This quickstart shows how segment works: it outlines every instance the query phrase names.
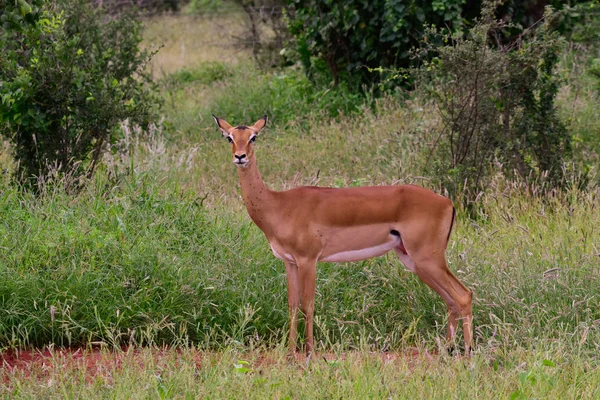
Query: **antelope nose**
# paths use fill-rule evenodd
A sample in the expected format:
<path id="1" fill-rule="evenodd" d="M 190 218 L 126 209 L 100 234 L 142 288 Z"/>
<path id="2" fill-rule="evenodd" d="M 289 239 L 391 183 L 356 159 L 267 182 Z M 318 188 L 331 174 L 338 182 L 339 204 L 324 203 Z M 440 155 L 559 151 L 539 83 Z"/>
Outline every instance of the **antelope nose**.
<path id="1" fill-rule="evenodd" d="M 246 154 L 245 153 L 240 155 L 236 154 L 234 155 L 236 159 L 240 160 L 240 161 L 245 158 L 246 158 Z"/>

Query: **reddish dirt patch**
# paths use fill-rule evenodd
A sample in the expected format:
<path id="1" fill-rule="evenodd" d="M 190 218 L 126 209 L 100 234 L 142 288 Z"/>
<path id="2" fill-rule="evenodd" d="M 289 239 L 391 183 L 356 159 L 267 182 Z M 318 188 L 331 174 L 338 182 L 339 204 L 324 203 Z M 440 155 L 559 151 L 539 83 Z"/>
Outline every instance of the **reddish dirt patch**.
<path id="1" fill-rule="evenodd" d="M 94 348 L 90 349 L 76 348 L 51 348 L 28 350 L 19 349 L 15 350 L 7 350 L 0 353 L 0 381 L 9 380 L 16 375 L 28 377 L 33 376 L 42 378 L 50 376 L 56 372 L 70 370 L 84 373 L 87 380 L 91 382 L 96 377 L 101 377 L 109 380 L 122 369 L 132 365 L 137 365 L 141 367 L 151 359 L 154 368 L 178 367 L 181 361 L 179 357 L 184 350 L 168 348 L 130 348 L 126 348 L 111 350 Z M 186 362 L 193 362 L 196 369 L 200 369 L 208 353 L 192 350 L 186 358 Z"/>
<path id="2" fill-rule="evenodd" d="M 186 350 L 167 348 L 125 348 L 112 351 L 104 349 L 91 349 L 47 348 L 31 350 L 8 350 L 0 353 L 0 381 L 9 381 L 16 375 L 42 378 L 51 376 L 57 372 L 68 370 L 84 372 L 86 379 L 90 382 L 99 377 L 109 380 L 123 368 L 136 364 L 143 368 L 144 358 L 147 362 L 149 356 L 153 361 L 154 366 L 159 369 L 168 365 L 177 367 L 180 362 L 193 362 L 195 369 L 201 369 L 203 365 L 212 363 L 219 358 L 219 352 L 205 352 L 198 350 Z M 418 363 L 422 360 L 433 360 L 438 355 L 427 352 L 423 353 L 416 349 L 408 349 L 403 352 L 372 352 L 318 353 L 311 358 L 314 362 L 334 363 L 338 361 L 353 361 L 360 362 L 366 359 L 378 359 L 386 364 L 401 362 Z M 293 359 L 274 351 L 239 353 L 238 358 L 250 361 L 253 370 L 258 371 L 275 366 L 284 362 L 295 364 L 300 368 L 308 367 L 310 363 L 302 353 L 297 353 Z M 185 357 L 180 357 L 185 352 Z"/>
<path id="3" fill-rule="evenodd" d="M 108 370 L 115 370 L 120 368 L 125 353 L 117 352 L 111 353 L 94 349 L 90 350 L 80 349 L 37 349 L 35 350 L 9 350 L 5 351 L 0 354 L 0 361 L 2 365 L 2 369 L 10 374 L 22 373 L 26 376 L 35 375 L 48 375 L 55 370 L 62 369 L 71 369 L 84 370 L 87 376 L 93 377 L 99 374 L 104 374 Z"/>

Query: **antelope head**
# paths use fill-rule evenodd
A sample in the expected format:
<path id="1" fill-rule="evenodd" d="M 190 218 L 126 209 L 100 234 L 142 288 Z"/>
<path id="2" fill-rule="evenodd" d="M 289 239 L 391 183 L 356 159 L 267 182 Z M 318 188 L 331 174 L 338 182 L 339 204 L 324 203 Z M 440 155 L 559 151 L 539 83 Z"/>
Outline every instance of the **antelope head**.
<path id="1" fill-rule="evenodd" d="M 267 115 L 265 115 L 252 126 L 238 125 L 240 126 L 233 127 L 224 120 L 212 115 L 216 123 L 225 138 L 232 144 L 233 162 L 239 167 L 247 167 L 250 162 L 254 159 L 254 143 L 257 137 L 266 125 L 267 121 Z"/>

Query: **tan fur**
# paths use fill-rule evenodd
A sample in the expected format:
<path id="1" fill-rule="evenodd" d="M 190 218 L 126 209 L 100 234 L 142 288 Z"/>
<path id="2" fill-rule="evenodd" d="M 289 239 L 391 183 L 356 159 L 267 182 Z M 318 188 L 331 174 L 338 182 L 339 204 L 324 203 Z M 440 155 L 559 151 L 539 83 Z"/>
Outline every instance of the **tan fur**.
<path id="1" fill-rule="evenodd" d="M 266 236 L 275 254 L 285 262 L 288 284 L 288 301 L 290 316 L 289 346 L 292 352 L 296 352 L 296 333 L 298 310 L 302 310 L 306 320 L 306 351 L 308 355 L 314 350 L 313 331 L 314 302 L 316 279 L 316 262 L 329 259 L 360 259 L 361 255 L 385 253 L 393 248 L 406 266 L 417 274 L 419 278 L 439 294 L 447 304 L 449 315 L 448 340 L 453 340 L 459 322 L 462 318 L 467 355 L 472 347 L 472 293 L 449 270 L 445 256 L 448 238 L 453 223 L 454 208 L 450 200 L 429 190 L 414 185 L 340 188 L 301 187 L 282 192 L 270 191 L 261 179 L 254 155 L 254 143 L 249 141 L 265 127 L 267 120 L 265 116 L 252 126 L 236 128 L 219 118 L 215 119 L 224 136 L 232 138 L 233 161 L 237 165 L 244 201 L 249 215 Z"/>

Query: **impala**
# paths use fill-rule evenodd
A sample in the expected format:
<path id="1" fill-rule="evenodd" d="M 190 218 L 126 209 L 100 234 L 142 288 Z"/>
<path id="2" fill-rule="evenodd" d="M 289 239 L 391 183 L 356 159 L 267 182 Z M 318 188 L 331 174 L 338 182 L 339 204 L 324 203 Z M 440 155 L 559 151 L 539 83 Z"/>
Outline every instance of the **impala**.
<path id="1" fill-rule="evenodd" d="M 472 348 L 472 292 L 453 275 L 446 262 L 445 253 L 455 217 L 455 210 L 450 200 L 424 188 L 411 185 L 344 188 L 301 187 L 279 192 L 268 189 L 260 176 L 254 153 L 254 142 L 267 124 L 266 115 L 251 126 L 233 126 L 213 115 L 219 129 L 232 146 L 233 162 L 237 166 L 244 203 L 253 222 L 264 232 L 274 255 L 286 264 L 289 316 L 289 346 L 292 354 L 297 351 L 296 342 L 298 316 L 300 309 L 305 317 L 305 351 L 308 356 L 314 351 L 313 320 L 317 262 L 345 262 L 362 260 L 382 255 L 393 250 L 405 266 L 442 297 L 448 308 L 448 323 L 447 340 L 453 340 L 458 323 L 462 319 L 466 354 Z"/>

